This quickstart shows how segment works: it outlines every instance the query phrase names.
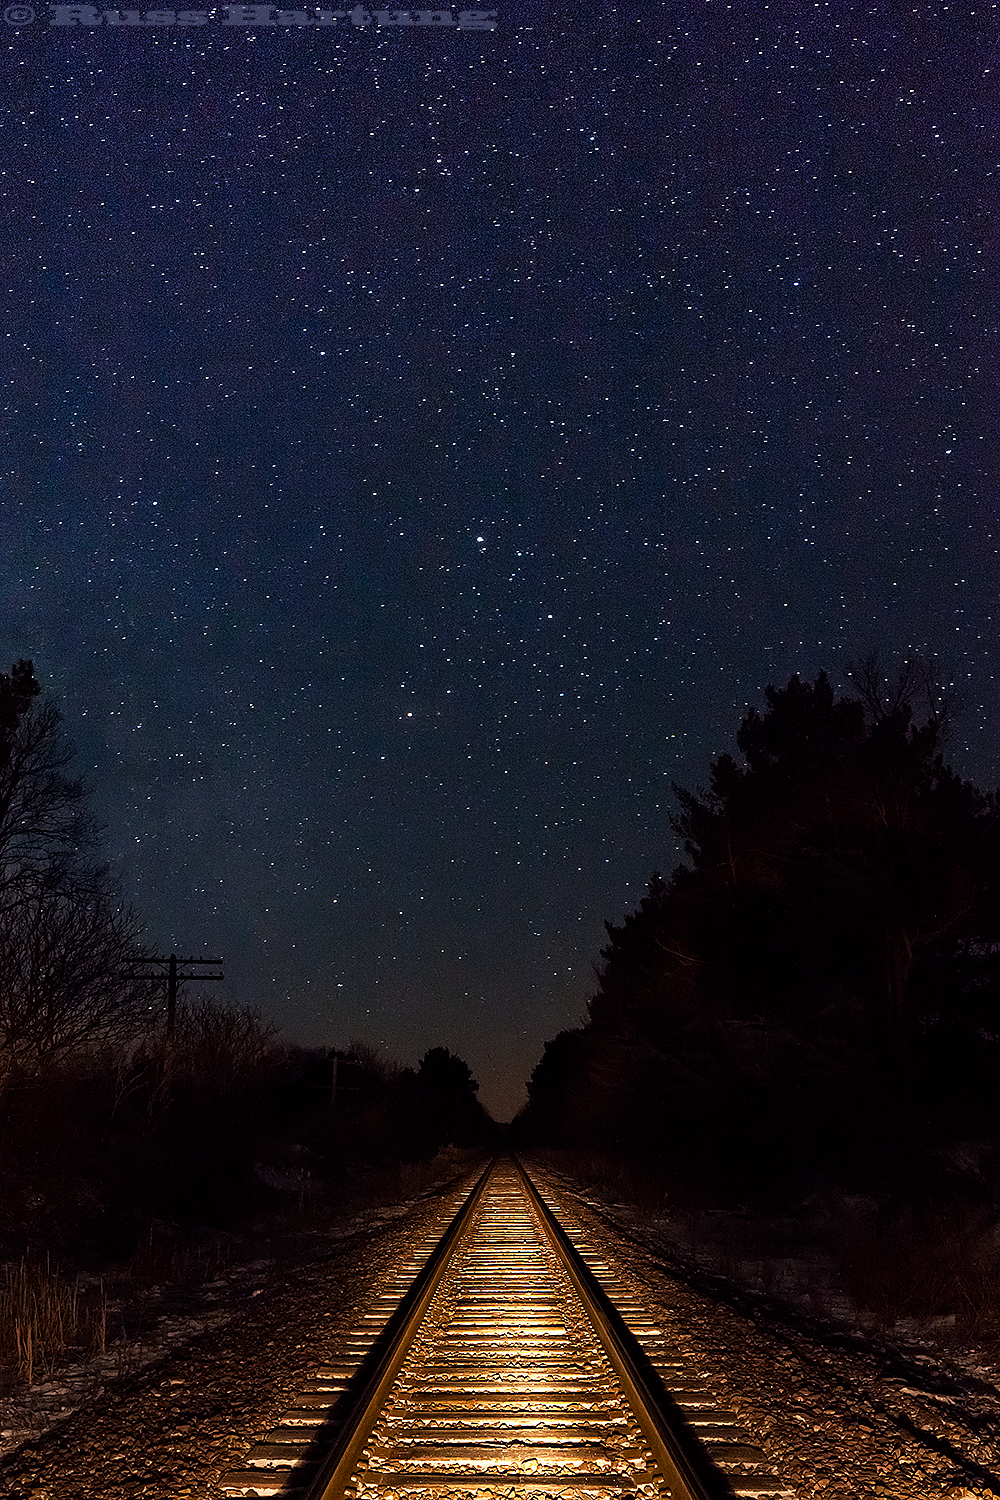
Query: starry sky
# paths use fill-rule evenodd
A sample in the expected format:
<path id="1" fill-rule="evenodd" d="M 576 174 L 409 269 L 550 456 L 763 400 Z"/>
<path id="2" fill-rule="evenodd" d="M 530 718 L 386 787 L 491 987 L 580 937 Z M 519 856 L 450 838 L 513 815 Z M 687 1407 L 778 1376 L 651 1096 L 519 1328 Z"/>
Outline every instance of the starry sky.
<path id="1" fill-rule="evenodd" d="M 554 0 L 498 0 L 495 29 L 392 24 L 393 13 L 262 12 L 276 24 L 230 24 L 222 7 L 185 26 L 171 12 L 89 12 L 96 24 L 52 24 L 48 5 L 7 8 L 3 49 L 4 424 L 0 521 L 0 659 L 29 656 L 62 706 L 125 890 L 159 951 L 224 956 L 228 1000 L 258 1006 L 298 1042 L 373 1042 L 407 1064 L 441 1044 L 467 1059 L 499 1119 L 515 1110 L 545 1040 L 581 1018 L 604 930 L 638 902 L 653 869 L 674 867 L 671 782 L 697 787 L 767 683 L 826 668 L 839 686 L 851 661 L 877 649 L 886 662 L 921 651 L 960 695 L 952 763 L 983 786 L 997 785 L 998 185 L 998 6 L 804 0 L 565 6 Z"/>

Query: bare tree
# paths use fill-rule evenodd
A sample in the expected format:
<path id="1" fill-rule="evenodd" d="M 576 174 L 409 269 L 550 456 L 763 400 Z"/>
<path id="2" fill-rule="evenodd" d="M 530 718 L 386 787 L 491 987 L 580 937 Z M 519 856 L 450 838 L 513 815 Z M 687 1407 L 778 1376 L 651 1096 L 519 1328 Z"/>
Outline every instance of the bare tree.
<path id="1" fill-rule="evenodd" d="M 81 779 L 66 775 L 73 753 L 63 734 L 60 711 L 53 702 L 42 700 L 31 662 L 19 662 L 0 678 L 0 1069 L 36 1067 L 80 1048 L 136 1032 L 149 1018 L 156 999 L 149 981 L 135 977 L 135 960 L 144 956 L 135 916 L 120 902 L 108 867 L 98 859 L 99 839 L 86 807 L 86 790 Z"/>
<path id="2" fill-rule="evenodd" d="M 215 1092 L 222 1094 L 266 1065 L 275 1055 L 277 1029 L 251 1007 L 238 1008 L 210 1001 L 185 1001 L 178 1007 L 177 1026 L 173 1043 L 176 1070 L 210 1081 Z"/>
<path id="3" fill-rule="evenodd" d="M 76 889 L 99 888 L 105 871 L 93 858 L 99 841 L 85 808 L 86 792 L 82 779 L 65 775 L 74 753 L 63 735 L 60 710 L 52 701 L 35 702 L 40 692 L 31 662 L 16 662 L 10 674 L 0 674 L 0 914 L 23 899 L 33 899 L 40 886 L 72 885 Z"/>
<path id="4" fill-rule="evenodd" d="M 918 655 L 904 660 L 897 670 L 894 678 L 887 674 L 877 653 L 871 653 L 862 659 L 848 663 L 846 675 L 864 706 L 870 722 L 882 722 L 908 710 L 915 720 L 922 708 L 925 723 L 937 729 L 943 738 L 954 721 L 961 706 L 953 688 L 942 683 L 933 664 L 928 658 Z"/>
<path id="5" fill-rule="evenodd" d="M 160 1007 L 160 985 L 135 975 L 133 961 L 140 948 L 131 913 L 113 905 L 110 896 L 42 888 L 9 908 L 0 919 L 0 1053 L 8 1071 L 12 1067 L 35 1069 L 83 1048 L 111 1040 L 124 1040 L 143 1031 Z"/>

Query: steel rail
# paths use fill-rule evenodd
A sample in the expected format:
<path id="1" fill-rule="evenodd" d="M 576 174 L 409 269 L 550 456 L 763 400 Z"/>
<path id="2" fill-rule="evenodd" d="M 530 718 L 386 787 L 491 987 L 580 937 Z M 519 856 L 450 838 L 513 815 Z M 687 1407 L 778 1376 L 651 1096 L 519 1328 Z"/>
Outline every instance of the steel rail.
<path id="1" fill-rule="evenodd" d="M 654 1458 L 675 1500 L 713 1500 L 712 1492 L 699 1470 L 697 1442 L 685 1443 L 679 1436 L 678 1415 L 636 1339 L 515 1156 L 514 1162 L 525 1191 L 542 1220 L 547 1235 L 573 1285 L 593 1330 L 611 1362 Z"/>
<path id="2" fill-rule="evenodd" d="M 302 1500 L 330 1500 L 343 1495 L 397 1375 L 421 1326 L 429 1304 L 446 1273 L 458 1243 L 479 1205 L 495 1165 L 495 1158 L 487 1166 L 385 1328 L 372 1356 L 374 1367 L 359 1390 L 342 1429 Z"/>
<path id="3" fill-rule="evenodd" d="M 651 1368 L 645 1369 L 641 1348 L 519 1163 L 513 1158 L 517 1178 L 536 1216 L 539 1228 L 571 1284 L 594 1335 L 606 1354 L 671 1500 L 717 1500 L 720 1484 L 707 1485 L 698 1470 L 698 1461 L 671 1427 L 670 1403 Z M 449 1273 L 498 1163 L 496 1159 L 487 1167 L 387 1327 L 372 1358 L 374 1365 L 362 1386 L 336 1442 L 307 1489 L 304 1500 L 344 1500 L 350 1491 L 365 1449 L 385 1409 L 390 1392 L 423 1325 L 431 1301 Z"/>

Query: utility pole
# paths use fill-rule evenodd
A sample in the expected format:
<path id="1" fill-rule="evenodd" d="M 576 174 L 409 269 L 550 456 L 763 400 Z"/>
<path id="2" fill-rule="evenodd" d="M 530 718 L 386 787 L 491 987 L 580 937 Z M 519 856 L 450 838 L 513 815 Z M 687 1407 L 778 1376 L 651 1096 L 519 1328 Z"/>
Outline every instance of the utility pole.
<path id="1" fill-rule="evenodd" d="M 224 959 L 199 957 L 179 958 L 175 953 L 165 957 L 151 957 L 138 961 L 139 963 L 166 967 L 166 973 L 149 975 L 145 977 L 164 977 L 167 982 L 166 1038 L 168 1043 L 172 1042 L 175 1030 L 177 1000 L 179 983 L 194 981 L 224 981 L 224 973 L 214 973 L 180 972 L 179 965 L 196 967 L 203 966 L 221 967 Z"/>
<path id="2" fill-rule="evenodd" d="M 359 1092 L 359 1087 L 355 1084 L 346 1083 L 342 1081 L 340 1065 L 341 1061 L 350 1064 L 352 1060 L 350 1054 L 343 1054 L 337 1049 L 330 1049 L 331 1077 L 329 1100 L 331 1108 L 335 1107 L 339 1095 L 346 1093 L 354 1093 Z M 325 1084 L 318 1086 L 325 1089 Z M 352 1076 L 348 1070 L 347 1077 Z"/>
<path id="3" fill-rule="evenodd" d="M 151 1112 L 154 1106 L 165 1115 L 170 1110 L 174 1061 L 174 1039 L 179 983 L 195 981 L 223 981 L 224 973 L 181 972 L 180 966 L 197 969 L 203 967 L 221 968 L 223 959 L 198 957 L 180 958 L 173 953 L 165 957 L 151 956 L 135 961 L 138 966 L 155 966 L 154 972 L 142 974 L 136 977 L 165 979 L 167 984 L 167 1007 L 165 1039 L 161 1078 L 150 1105 Z"/>

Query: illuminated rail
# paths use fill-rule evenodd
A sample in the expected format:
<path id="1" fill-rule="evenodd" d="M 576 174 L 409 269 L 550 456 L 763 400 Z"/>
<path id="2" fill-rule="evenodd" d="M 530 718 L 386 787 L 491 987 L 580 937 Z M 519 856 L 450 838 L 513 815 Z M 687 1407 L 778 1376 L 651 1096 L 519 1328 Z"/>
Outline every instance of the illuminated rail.
<path id="1" fill-rule="evenodd" d="M 661 1331 L 627 1296 L 613 1304 L 517 1163 L 504 1158 L 485 1173 L 381 1334 L 361 1332 L 355 1353 L 370 1350 L 351 1380 L 346 1368 L 324 1367 L 301 1405 L 248 1456 L 247 1467 L 223 1478 L 228 1494 L 278 1494 L 308 1491 L 304 1500 L 557 1500 L 716 1500 L 725 1495 L 766 1496 L 787 1493 L 734 1425 L 736 1419 L 703 1403 L 702 1422 L 683 1421 L 648 1352 L 670 1358 L 655 1342 Z"/>

